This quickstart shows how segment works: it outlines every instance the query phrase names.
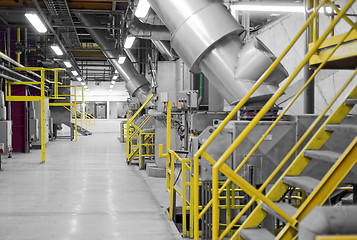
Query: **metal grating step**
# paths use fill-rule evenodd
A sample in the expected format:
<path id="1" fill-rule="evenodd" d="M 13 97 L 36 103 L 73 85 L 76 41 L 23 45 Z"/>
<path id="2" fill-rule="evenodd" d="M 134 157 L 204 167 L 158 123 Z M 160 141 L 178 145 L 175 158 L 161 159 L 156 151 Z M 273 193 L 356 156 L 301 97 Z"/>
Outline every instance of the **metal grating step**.
<path id="1" fill-rule="evenodd" d="M 296 208 L 287 203 L 274 202 L 275 205 L 282 210 L 287 214 L 292 217 L 296 212 L 297 210 Z M 278 214 L 267 205 L 264 203 L 262 203 L 262 209 L 268 213 L 269 214 L 285 223 L 287 223 L 286 219 L 285 219 Z"/>
<path id="2" fill-rule="evenodd" d="M 334 151 L 320 150 L 305 150 L 304 152 L 304 156 L 308 158 L 334 163 L 338 160 L 341 155 L 341 153 L 333 152 Z"/>
<path id="3" fill-rule="evenodd" d="M 345 103 L 347 104 L 345 105 L 356 105 L 357 103 L 357 98 L 349 98 L 351 99 L 346 99 Z"/>
<path id="4" fill-rule="evenodd" d="M 357 125 L 351 124 L 329 124 L 325 126 L 325 131 L 336 131 L 347 132 L 352 133 L 350 132 L 357 133 Z"/>
<path id="5" fill-rule="evenodd" d="M 253 228 L 249 229 L 242 229 L 240 233 L 240 235 L 243 239 L 248 240 L 274 240 L 275 238 L 275 237 L 272 233 L 265 229 L 256 229 Z"/>
<path id="6" fill-rule="evenodd" d="M 303 190 L 308 194 L 312 192 L 320 182 L 320 181 L 311 177 L 307 176 L 285 176 L 282 181 L 286 184 L 290 186 L 299 188 Z"/>

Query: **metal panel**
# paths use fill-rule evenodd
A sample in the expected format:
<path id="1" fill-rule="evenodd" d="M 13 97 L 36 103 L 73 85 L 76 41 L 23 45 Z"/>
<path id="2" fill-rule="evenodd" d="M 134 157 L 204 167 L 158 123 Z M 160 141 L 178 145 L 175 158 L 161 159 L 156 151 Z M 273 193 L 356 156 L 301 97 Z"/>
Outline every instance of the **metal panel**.
<path id="1" fill-rule="evenodd" d="M 2 151 L 0 150 L 0 155 L 3 154 L 9 154 L 12 150 L 12 121 L 0 121 L 0 148 Z"/>

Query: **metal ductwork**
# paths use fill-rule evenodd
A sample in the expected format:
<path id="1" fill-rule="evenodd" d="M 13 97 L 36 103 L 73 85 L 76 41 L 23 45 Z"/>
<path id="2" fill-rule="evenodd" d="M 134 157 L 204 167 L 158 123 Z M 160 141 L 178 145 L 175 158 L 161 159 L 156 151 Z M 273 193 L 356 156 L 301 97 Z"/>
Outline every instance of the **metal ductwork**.
<path id="1" fill-rule="evenodd" d="M 133 63 L 127 58 L 123 64 L 119 64 L 118 60 L 120 52 L 119 50 L 115 50 L 115 39 L 107 38 L 107 34 L 106 30 L 98 29 L 87 29 L 88 32 L 101 49 L 103 53 L 108 59 L 113 66 L 119 73 L 126 83 L 126 87 L 131 97 L 137 97 L 141 103 L 145 102 L 151 93 L 150 82 L 141 74 L 139 74 L 133 65 Z M 78 17 L 82 23 L 86 26 L 99 26 L 100 24 L 93 15 L 80 14 Z"/>
<path id="2" fill-rule="evenodd" d="M 173 61 L 177 59 L 178 59 L 175 52 L 174 51 L 171 47 L 170 42 L 166 41 L 162 41 L 152 40 L 152 42 L 158 51 L 161 53 L 165 60 L 169 61 Z"/>
<path id="3" fill-rule="evenodd" d="M 171 35 L 170 31 L 165 27 L 167 26 L 158 26 L 142 23 L 139 19 L 135 18 L 134 19 L 129 27 L 129 31 L 131 35 L 136 37 L 138 38 L 154 40 L 169 40 L 171 39 Z"/>
<path id="4" fill-rule="evenodd" d="M 317 235 L 338 235 L 357 234 L 357 206 L 347 206 L 325 207 L 319 207 L 314 208 L 301 222 L 299 225 L 299 239 L 308 240 L 315 240 Z"/>
<path id="5" fill-rule="evenodd" d="M 275 59 L 274 55 L 257 39 L 247 44 L 242 43 L 239 36 L 244 30 L 234 18 L 221 3 L 210 0 L 148 0 L 154 10 L 165 24 L 172 34 L 171 44 L 177 53 L 190 68 L 193 73 L 203 73 L 229 103 L 234 104 L 242 99 L 255 83 L 267 69 Z M 253 101 L 264 100 L 270 97 L 274 93 L 278 86 L 277 84 L 283 80 L 288 76 L 287 72 L 281 64 L 268 78 L 265 82 L 254 94 L 251 99 Z"/>
<path id="6" fill-rule="evenodd" d="M 150 9 L 146 16 L 142 18 L 139 18 L 142 23 L 144 23 L 154 25 L 164 25 L 164 24 L 154 11 L 151 9 Z"/>

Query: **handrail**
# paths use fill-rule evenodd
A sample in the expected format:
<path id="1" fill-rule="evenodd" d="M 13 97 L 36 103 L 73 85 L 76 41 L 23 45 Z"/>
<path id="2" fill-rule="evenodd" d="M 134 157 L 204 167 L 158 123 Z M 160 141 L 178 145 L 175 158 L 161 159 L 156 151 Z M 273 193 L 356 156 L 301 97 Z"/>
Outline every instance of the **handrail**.
<path id="1" fill-rule="evenodd" d="M 218 170 L 229 175 L 228 179 L 232 178 L 242 184 L 240 177 L 234 176 L 237 173 L 244 163 L 242 162 L 236 171 L 231 170 L 224 162 L 240 144 L 266 113 L 291 83 L 292 81 L 315 52 L 327 37 L 337 23 L 344 15 L 347 10 L 352 4 L 354 1 L 350 0 L 346 5 L 342 11 L 338 13 L 337 17 L 333 19 L 331 24 L 321 38 L 317 39 L 314 45 L 302 62 L 282 87 L 274 94 L 268 102 L 258 114 L 219 159 L 217 162 L 210 157 L 205 151 L 219 133 L 238 111 L 248 100 L 255 91 L 264 81 L 275 68 L 278 64 L 285 56 L 307 28 L 317 17 L 318 11 L 323 4 L 330 3 L 330 0 L 324 0 L 317 6 L 315 6 L 315 12 L 313 12 L 301 30 L 281 55 L 271 66 L 251 90 L 237 105 L 216 130 L 212 134 L 206 142 L 205 142 L 194 156 L 194 187 L 195 191 L 194 196 L 195 201 L 194 220 L 195 224 L 194 233 L 194 238 L 198 240 L 199 234 L 199 229 L 198 222 L 203 213 L 199 214 L 199 208 L 197 203 L 199 198 L 198 193 L 198 172 L 199 157 L 202 157 L 209 161 L 214 165 L 213 170 L 213 177 L 214 181 L 213 188 L 214 199 L 210 202 L 213 206 L 214 221 L 213 226 L 213 233 L 214 239 L 218 239 L 218 197 L 225 187 L 232 180 L 228 180 L 219 190 L 218 185 Z M 274 208 L 274 204 L 267 199 L 254 189 L 252 189 L 247 185 L 245 190 L 252 192 L 252 196 L 257 196 L 271 207 Z M 310 78 L 308 82 L 299 93 L 300 94 L 312 80 L 319 70 L 326 64 L 328 60 L 342 43 L 343 39 L 330 55 L 319 68 L 317 72 Z M 259 145 L 256 145 L 244 160 L 246 162 Z M 269 130 L 270 131 L 277 124 L 277 120 Z M 284 114 L 285 114 L 287 110 L 292 105 L 290 105 L 285 109 Z M 289 222 L 294 220 L 286 216 Z M 296 101 L 296 96 L 291 104 Z M 263 136 L 259 142 L 260 145 L 262 139 L 264 140 Z M 343 37 L 346 37 L 350 34 L 348 33 Z M 207 205 L 204 210 L 208 209 Z M 276 212 L 280 212 L 278 208 Z M 278 120 L 279 121 L 281 119 L 282 115 Z"/>
<path id="2" fill-rule="evenodd" d="M 135 119 L 142 111 L 151 100 L 155 94 L 151 94 L 148 98 L 137 111 L 130 119 L 129 116 L 129 108 L 128 111 L 128 120 L 126 124 L 127 125 L 126 129 L 127 129 L 126 133 L 127 141 L 126 139 L 127 157 L 126 162 L 129 164 L 132 160 L 133 156 L 130 155 L 135 154 L 136 154 L 138 145 L 134 145 L 132 142 L 132 138 L 134 138 L 133 136 L 137 136 L 135 138 L 138 138 L 141 131 L 144 126 L 149 120 L 151 116 L 149 116 L 139 125 L 141 126 L 136 126 L 133 122 Z M 134 128 L 136 132 L 132 132 L 131 128 Z M 132 150 L 133 146 L 136 148 L 133 152 Z"/>
<path id="3" fill-rule="evenodd" d="M 213 239 L 222 239 L 223 236 L 218 237 L 218 218 L 219 214 L 218 205 L 218 175 L 219 171 L 223 172 L 226 176 L 232 180 L 242 188 L 246 192 L 257 201 L 262 201 L 283 217 L 293 226 L 295 226 L 295 220 L 288 216 L 282 211 L 276 207 L 274 203 L 263 195 L 239 176 L 225 164 L 226 160 L 265 115 L 268 110 L 272 107 L 275 102 L 283 93 L 300 71 L 302 68 L 308 61 L 327 37 L 336 25 L 353 3 L 354 1 L 350 0 L 343 9 L 332 22 L 331 24 L 322 36 L 317 40 L 302 62 L 286 82 L 271 98 L 252 121 L 244 130 L 213 166 L 213 205 Z M 242 167 L 243 163 L 238 167 Z M 347 37 L 349 33 L 344 36 Z"/>

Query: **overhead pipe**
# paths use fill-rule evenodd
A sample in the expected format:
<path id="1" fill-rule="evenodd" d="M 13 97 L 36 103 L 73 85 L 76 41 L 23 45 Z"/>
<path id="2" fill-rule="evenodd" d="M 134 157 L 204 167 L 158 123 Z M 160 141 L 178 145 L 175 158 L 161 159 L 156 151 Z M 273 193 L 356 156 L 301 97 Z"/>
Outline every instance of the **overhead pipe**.
<path id="1" fill-rule="evenodd" d="M 118 59 L 120 54 L 120 50 L 115 50 L 115 39 L 111 39 L 106 37 L 106 30 L 98 29 L 87 29 L 88 32 L 101 49 L 103 53 L 113 66 L 118 72 L 124 80 L 126 88 L 131 96 L 139 99 L 140 103 L 144 103 L 148 98 L 151 93 L 150 83 L 142 74 L 138 73 L 134 66 L 132 62 L 127 58 L 123 64 L 118 64 Z M 96 26 L 100 25 L 96 18 L 90 15 L 84 14 L 78 14 L 79 19 L 84 25 L 89 26 Z"/>
<path id="2" fill-rule="evenodd" d="M 143 23 L 139 20 L 140 19 L 134 18 L 129 27 L 129 30 L 130 34 L 136 37 L 144 39 L 157 40 L 169 40 L 171 39 L 171 35 L 170 31 L 165 27 L 167 26 L 157 26 Z"/>
<path id="3" fill-rule="evenodd" d="M 337 206 L 333 207 L 319 206 L 313 209 L 301 222 L 299 225 L 299 239 L 308 240 L 315 240 L 316 236 L 321 235 L 335 235 L 337 234 L 342 235 L 353 234 L 357 234 L 357 206 Z"/>
<path id="4" fill-rule="evenodd" d="M 161 53 L 165 60 L 169 61 L 173 61 L 178 59 L 178 57 L 172 48 L 169 41 L 164 41 L 152 40 L 152 42 L 158 51 Z"/>
<path id="5" fill-rule="evenodd" d="M 240 25 L 221 3 L 210 0 L 148 0 L 152 8 L 157 14 L 172 34 L 171 42 L 172 46 L 180 57 L 191 70 L 194 73 L 203 73 L 213 85 L 230 104 L 234 104 L 241 100 L 271 64 L 275 59 L 274 55 L 265 47 L 263 43 L 256 39 L 246 45 L 240 40 L 239 36 L 244 30 Z M 265 100 L 271 96 L 279 86 L 277 85 L 289 75 L 281 64 L 276 69 L 257 90 L 252 97 L 251 101 Z"/>

